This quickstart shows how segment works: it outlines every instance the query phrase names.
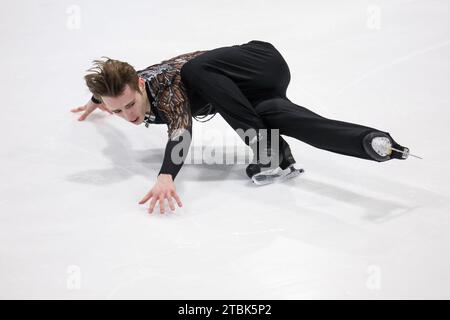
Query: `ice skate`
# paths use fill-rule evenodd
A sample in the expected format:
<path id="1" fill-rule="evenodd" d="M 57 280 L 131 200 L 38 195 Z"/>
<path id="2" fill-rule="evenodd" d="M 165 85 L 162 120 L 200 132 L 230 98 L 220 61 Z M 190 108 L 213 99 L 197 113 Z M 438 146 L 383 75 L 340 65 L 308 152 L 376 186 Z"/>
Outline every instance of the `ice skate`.
<path id="1" fill-rule="evenodd" d="M 246 172 L 249 178 L 251 178 L 253 183 L 257 185 L 264 185 L 287 180 L 298 176 L 305 171 L 302 169 L 294 168 L 295 160 L 288 145 L 284 140 L 280 139 L 278 162 L 271 161 L 268 163 L 264 164 L 259 161 L 259 155 L 262 153 L 255 153 L 257 162 L 249 164 L 246 169 Z M 258 152 L 263 152 L 270 157 L 274 151 L 270 146 L 266 144 L 266 140 L 265 140 L 259 144 Z M 251 146 L 255 150 L 257 149 L 253 146 Z"/>
<path id="2" fill-rule="evenodd" d="M 300 169 L 296 168 L 293 164 L 284 170 L 279 167 L 272 169 L 266 170 L 252 176 L 251 178 L 254 184 L 259 185 L 264 185 L 273 183 L 277 182 L 281 182 L 298 176 L 305 171 L 301 167 Z"/>
<path id="3" fill-rule="evenodd" d="M 375 160 L 380 162 L 389 160 L 394 158 L 404 160 L 411 156 L 416 157 L 422 159 L 422 158 L 415 155 L 410 154 L 409 148 L 401 146 L 395 142 L 391 136 L 382 132 L 373 132 L 365 136 L 363 140 L 363 146 L 366 152 Z"/>

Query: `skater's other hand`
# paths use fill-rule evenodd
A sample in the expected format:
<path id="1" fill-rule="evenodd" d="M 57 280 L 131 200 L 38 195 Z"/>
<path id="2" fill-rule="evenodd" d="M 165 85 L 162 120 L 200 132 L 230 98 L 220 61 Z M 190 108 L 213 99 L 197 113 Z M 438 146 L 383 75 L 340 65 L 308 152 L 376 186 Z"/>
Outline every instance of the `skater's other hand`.
<path id="1" fill-rule="evenodd" d="M 181 201 L 176 191 L 175 185 L 172 178 L 172 175 L 168 174 L 160 174 L 154 186 L 144 197 L 138 204 L 143 204 L 151 198 L 150 206 L 148 210 L 149 213 L 152 213 L 157 201 L 159 204 L 160 212 L 161 214 L 165 213 L 165 200 L 167 199 L 170 208 L 173 212 L 175 210 L 174 199 L 177 203 L 179 207 L 183 207 Z"/>
<path id="2" fill-rule="evenodd" d="M 108 109 L 107 109 L 104 103 L 98 104 L 96 104 L 90 100 L 83 106 L 77 107 L 70 111 L 74 113 L 83 111 L 83 113 L 79 118 L 78 120 L 81 121 L 85 120 L 94 110 L 98 108 L 103 111 L 110 113 L 108 114 L 112 114 L 112 112 Z"/>

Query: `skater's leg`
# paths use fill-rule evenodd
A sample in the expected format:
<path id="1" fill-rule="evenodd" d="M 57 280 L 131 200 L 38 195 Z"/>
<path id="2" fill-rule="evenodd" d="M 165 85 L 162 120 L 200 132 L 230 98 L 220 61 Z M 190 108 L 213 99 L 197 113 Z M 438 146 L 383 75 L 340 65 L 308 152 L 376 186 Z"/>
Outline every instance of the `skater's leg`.
<path id="1" fill-rule="evenodd" d="M 292 103 L 289 99 L 283 98 L 274 98 L 259 103 L 256 107 L 257 113 L 262 117 L 269 128 L 280 128 L 280 134 L 284 134 L 298 139 L 315 147 L 341 154 L 371 160 L 376 160 L 366 152 L 363 146 L 363 139 L 370 133 L 380 133 L 388 135 L 390 137 L 389 133 L 378 130 L 374 128 L 346 122 L 325 118 L 301 106 Z"/>
<path id="2" fill-rule="evenodd" d="M 200 63 L 192 63 L 192 61 L 186 64 L 182 70 L 182 75 L 183 81 L 187 88 L 197 94 L 201 95 L 204 100 L 212 103 L 218 112 L 235 131 L 239 129 L 244 131 L 249 130 L 248 140 L 242 139 L 248 146 L 252 136 L 252 132 L 256 133 L 261 129 L 267 129 L 267 125 L 256 111 L 255 108 L 249 101 L 232 79 L 217 72 L 208 70 Z M 284 169 L 291 164 L 295 163 L 288 144 L 280 135 L 278 138 L 278 145 L 269 145 L 272 149 L 271 152 L 279 152 L 279 156 L 273 164 L 279 164 Z M 267 138 L 262 144 L 270 142 L 270 137 Z"/>
<path id="3" fill-rule="evenodd" d="M 271 97 L 276 92 L 285 92 L 290 76 L 288 67 L 281 55 L 270 43 L 258 41 L 252 41 L 241 46 L 224 47 L 212 50 L 186 63 L 181 70 L 181 76 L 188 93 L 201 97 L 203 101 L 212 103 L 216 110 L 234 130 L 240 129 L 254 131 L 261 129 L 267 129 L 267 126 L 255 110 L 255 106 L 258 100 L 264 100 L 264 97 Z M 273 159 L 273 165 L 279 164 L 283 170 L 295 162 L 287 142 L 279 135 L 278 145 L 271 145 L 269 150 L 275 154 L 278 148 L 278 159 Z M 242 139 L 248 146 L 250 140 Z M 254 160 L 259 161 L 258 157 Z"/>

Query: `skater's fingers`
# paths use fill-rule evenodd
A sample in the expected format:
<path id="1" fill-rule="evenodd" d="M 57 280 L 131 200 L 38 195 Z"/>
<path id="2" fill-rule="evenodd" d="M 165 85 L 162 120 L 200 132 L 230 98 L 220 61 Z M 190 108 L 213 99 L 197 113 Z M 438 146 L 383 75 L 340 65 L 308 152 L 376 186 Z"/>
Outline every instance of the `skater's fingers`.
<path id="1" fill-rule="evenodd" d="M 96 109 L 96 106 L 92 107 L 90 107 L 86 108 L 85 112 L 82 114 L 78 120 L 81 121 L 85 120 L 89 115 L 91 113 Z"/>
<path id="2" fill-rule="evenodd" d="M 70 110 L 70 111 L 74 113 L 78 112 L 83 111 L 86 109 L 86 106 L 79 106 L 81 107 L 77 107 Z"/>
<path id="3" fill-rule="evenodd" d="M 152 213 L 154 208 L 156 204 L 157 198 L 155 197 L 153 197 L 151 201 L 149 209 L 149 213 Z"/>
<path id="4" fill-rule="evenodd" d="M 139 202 L 139 204 L 142 204 L 146 202 L 151 198 L 153 194 L 152 191 L 148 192 Z"/>
<path id="5" fill-rule="evenodd" d="M 172 195 L 175 199 L 179 207 L 182 207 L 182 203 L 179 197 L 175 191 L 174 192 L 173 190 Z"/>
<path id="6" fill-rule="evenodd" d="M 175 206 L 172 198 L 169 194 L 167 197 L 169 204 L 170 209 L 173 211 L 175 211 Z"/>
<path id="7" fill-rule="evenodd" d="M 161 214 L 165 213 L 165 209 L 164 200 L 165 199 L 163 195 L 160 195 L 159 200 L 159 204 L 160 212 Z"/>

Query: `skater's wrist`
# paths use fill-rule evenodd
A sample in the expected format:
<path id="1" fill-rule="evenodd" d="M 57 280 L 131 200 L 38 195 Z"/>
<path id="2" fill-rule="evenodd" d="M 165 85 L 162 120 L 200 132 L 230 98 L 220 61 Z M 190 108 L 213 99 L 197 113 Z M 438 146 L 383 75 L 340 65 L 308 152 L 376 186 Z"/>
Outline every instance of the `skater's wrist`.
<path id="1" fill-rule="evenodd" d="M 103 103 L 102 100 L 98 99 L 93 95 L 92 95 L 90 100 L 95 104 L 101 104 Z"/>
<path id="2" fill-rule="evenodd" d="M 157 178 L 158 181 L 168 181 L 173 182 L 173 178 L 171 174 L 160 173 Z"/>

